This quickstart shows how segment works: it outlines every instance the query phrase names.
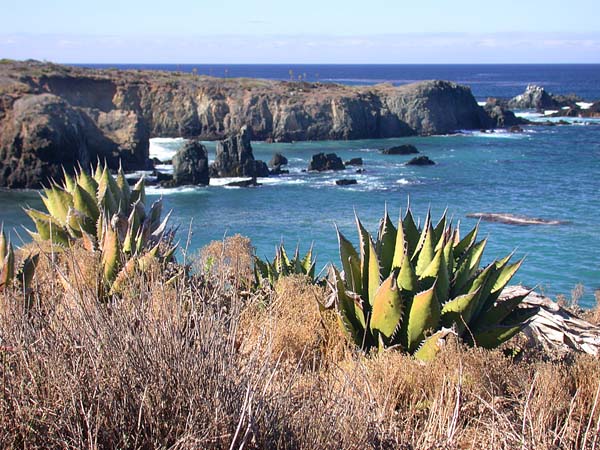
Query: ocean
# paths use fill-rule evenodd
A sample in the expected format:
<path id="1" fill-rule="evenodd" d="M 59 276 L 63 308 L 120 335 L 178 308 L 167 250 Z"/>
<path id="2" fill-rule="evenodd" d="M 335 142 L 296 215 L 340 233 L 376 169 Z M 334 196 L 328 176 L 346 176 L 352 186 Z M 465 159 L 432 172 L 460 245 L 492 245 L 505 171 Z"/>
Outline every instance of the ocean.
<path id="1" fill-rule="evenodd" d="M 583 286 L 582 307 L 594 305 L 594 291 L 600 288 L 600 119 L 591 119 L 570 125 L 546 126 L 527 126 L 523 134 L 468 132 L 455 135 L 374 140 L 275 143 L 252 142 L 255 158 L 268 161 L 275 152 L 282 152 L 289 160 L 290 174 L 258 180 L 264 185 L 254 188 L 233 188 L 222 186 L 226 180 L 212 180 L 210 187 L 187 187 L 175 189 L 148 188 L 152 198 L 163 196 L 167 209 L 173 209 L 172 224 L 179 227 L 178 237 L 184 246 L 191 232 L 188 252 L 193 254 L 209 242 L 239 233 L 250 238 L 259 256 L 273 258 L 275 246 L 282 240 L 291 251 L 298 243 L 302 252 L 314 243 L 319 269 L 331 261 L 339 265 L 335 224 L 350 240 L 357 241 L 354 219 L 354 210 L 370 231 L 375 232 L 385 207 L 395 221 L 409 198 L 414 213 L 424 219 L 429 207 L 436 218 L 445 210 L 466 230 L 478 221 L 465 215 L 478 212 L 499 212 L 560 221 L 561 225 L 539 225 L 521 226 L 482 222 L 480 236 L 490 236 L 483 262 L 489 262 L 514 250 L 517 258 L 527 258 L 513 281 L 523 283 L 553 297 L 560 294 L 569 297 L 577 285 Z M 479 101 L 491 96 L 510 97 L 523 92 L 528 83 L 536 83 L 555 93 L 574 93 L 588 100 L 600 99 L 600 65 L 548 65 L 506 66 L 488 65 L 350 66 L 342 65 L 312 66 L 188 65 L 182 66 L 144 65 L 120 66 L 120 68 L 197 71 L 215 76 L 236 76 L 287 79 L 301 75 L 310 81 L 368 84 L 387 82 L 397 84 L 426 79 L 447 79 L 469 85 Z M 21 227 L 29 221 L 20 209 L 23 204 L 41 206 L 36 191 L 0 192 L 1 209 L 0 218 L 18 242 L 17 234 L 26 239 Z M 345 160 L 355 157 L 363 157 L 365 172 L 358 174 L 353 168 L 339 173 L 303 173 L 313 153 L 334 152 Z M 408 156 L 383 156 L 379 149 L 409 142 L 438 164 L 426 167 L 405 166 Z M 184 141 L 173 139 L 154 139 L 151 143 L 151 154 L 167 160 Z M 334 184 L 338 178 L 356 178 L 357 185 L 342 187 Z M 214 157 L 215 143 L 206 142 L 210 157 Z M 539 118 L 530 112 L 521 112 L 529 118 Z"/>

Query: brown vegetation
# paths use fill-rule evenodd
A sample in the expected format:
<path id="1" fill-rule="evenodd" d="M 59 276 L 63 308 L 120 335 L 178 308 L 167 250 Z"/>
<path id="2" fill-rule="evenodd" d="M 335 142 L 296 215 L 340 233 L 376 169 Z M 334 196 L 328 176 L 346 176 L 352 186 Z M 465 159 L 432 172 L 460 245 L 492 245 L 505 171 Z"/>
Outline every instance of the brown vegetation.
<path id="1" fill-rule="evenodd" d="M 495 351 L 467 348 L 452 340 L 432 363 L 422 363 L 392 350 L 376 355 L 364 356 L 347 345 L 333 322 L 337 319 L 320 311 L 317 300 L 324 301 L 325 291 L 299 276 L 282 279 L 272 290 L 243 295 L 231 286 L 242 286 L 244 270 L 218 271 L 167 282 L 172 277 L 158 270 L 131 278 L 127 295 L 102 304 L 89 286 L 89 275 L 68 276 L 58 283 L 58 270 L 76 275 L 80 255 L 72 250 L 42 258 L 34 285 L 35 307 L 25 309 L 21 292 L 10 290 L 0 293 L 0 448 L 304 448 L 308 449 L 423 448 L 498 448 L 515 449 L 596 448 L 600 446 L 600 359 L 579 354 L 559 361 L 512 347 Z M 234 255 L 244 254 L 247 242 L 237 239 L 223 265 L 237 262 Z M 227 255 L 227 246 L 216 246 L 203 255 Z M 86 261 L 81 270 L 85 275 L 93 264 Z"/>

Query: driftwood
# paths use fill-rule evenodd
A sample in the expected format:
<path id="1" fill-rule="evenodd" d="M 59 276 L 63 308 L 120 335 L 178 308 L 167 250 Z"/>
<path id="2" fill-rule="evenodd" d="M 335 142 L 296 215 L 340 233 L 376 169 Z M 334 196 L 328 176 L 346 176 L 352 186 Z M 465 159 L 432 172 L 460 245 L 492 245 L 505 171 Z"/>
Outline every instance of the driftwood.
<path id="1" fill-rule="evenodd" d="M 537 344 L 548 350 L 569 351 L 574 350 L 597 356 L 600 356 L 600 327 L 578 317 L 548 298 L 534 292 L 530 292 L 520 305 L 524 307 L 532 307 L 539 308 L 538 313 L 530 319 L 529 323 L 522 331 Z M 499 300 L 516 296 L 527 294 L 530 290 L 522 286 L 508 286 L 503 291 Z"/>

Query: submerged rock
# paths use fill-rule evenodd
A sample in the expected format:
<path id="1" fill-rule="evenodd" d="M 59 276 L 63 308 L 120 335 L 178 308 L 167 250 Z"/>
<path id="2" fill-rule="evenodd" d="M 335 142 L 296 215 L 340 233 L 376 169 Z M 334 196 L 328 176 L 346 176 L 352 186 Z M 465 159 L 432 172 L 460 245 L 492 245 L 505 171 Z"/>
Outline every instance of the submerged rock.
<path id="1" fill-rule="evenodd" d="M 428 157 L 426 156 L 420 156 L 418 157 L 412 158 L 411 160 L 406 163 L 406 165 L 413 165 L 420 166 L 435 165 L 436 163 Z"/>
<path id="2" fill-rule="evenodd" d="M 357 158 L 352 158 L 344 163 L 346 167 L 347 166 L 362 166 L 363 164 L 363 159 L 360 157 L 355 157 Z"/>
<path id="3" fill-rule="evenodd" d="M 188 141 L 181 149 L 177 151 L 173 158 L 173 181 L 175 186 L 188 185 L 209 185 L 209 179 L 208 154 L 206 147 L 196 141 Z"/>
<path id="4" fill-rule="evenodd" d="M 339 170 L 344 170 L 345 166 L 342 160 L 334 153 L 327 154 L 323 153 L 320 153 L 313 155 L 308 167 L 308 171 L 316 171 Z"/>
<path id="5" fill-rule="evenodd" d="M 392 147 L 381 150 L 381 153 L 385 155 L 401 155 L 418 154 L 419 152 L 417 148 L 413 145 L 409 144 L 403 144 L 401 145 Z"/>
<path id="6" fill-rule="evenodd" d="M 563 221 L 529 217 L 507 213 L 471 213 L 466 216 L 472 218 L 476 218 L 487 221 L 496 222 L 513 225 L 560 225 L 568 222 Z"/>
<path id="7" fill-rule="evenodd" d="M 257 179 L 258 178 L 254 177 L 246 180 L 235 181 L 225 184 L 225 186 L 232 187 L 255 187 L 260 186 L 263 184 L 257 182 Z"/>
<path id="8" fill-rule="evenodd" d="M 255 160 L 250 142 L 251 136 L 251 130 L 248 126 L 243 126 L 238 134 L 230 137 L 217 143 L 215 161 L 210 167 L 210 176 L 215 178 L 224 177 L 269 177 L 269 171 L 267 164 L 259 160 Z"/>
<path id="9" fill-rule="evenodd" d="M 340 179 L 335 181 L 336 185 L 340 186 L 344 186 L 353 185 L 357 184 L 357 180 L 355 179 Z"/>

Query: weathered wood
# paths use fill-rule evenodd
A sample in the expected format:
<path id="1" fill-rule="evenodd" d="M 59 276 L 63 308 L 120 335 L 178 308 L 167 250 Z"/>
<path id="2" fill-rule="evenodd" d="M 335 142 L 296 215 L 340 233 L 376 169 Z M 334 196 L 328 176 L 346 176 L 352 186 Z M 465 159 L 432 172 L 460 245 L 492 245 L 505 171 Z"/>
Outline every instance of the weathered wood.
<path id="1" fill-rule="evenodd" d="M 550 299 L 532 291 L 522 302 L 522 307 L 538 307 L 539 311 L 529 322 L 523 331 L 533 341 L 548 350 L 570 351 L 574 350 L 597 356 L 600 355 L 600 327 L 578 317 Z M 522 286 L 508 286 L 503 291 L 499 300 L 526 294 L 530 290 Z"/>

